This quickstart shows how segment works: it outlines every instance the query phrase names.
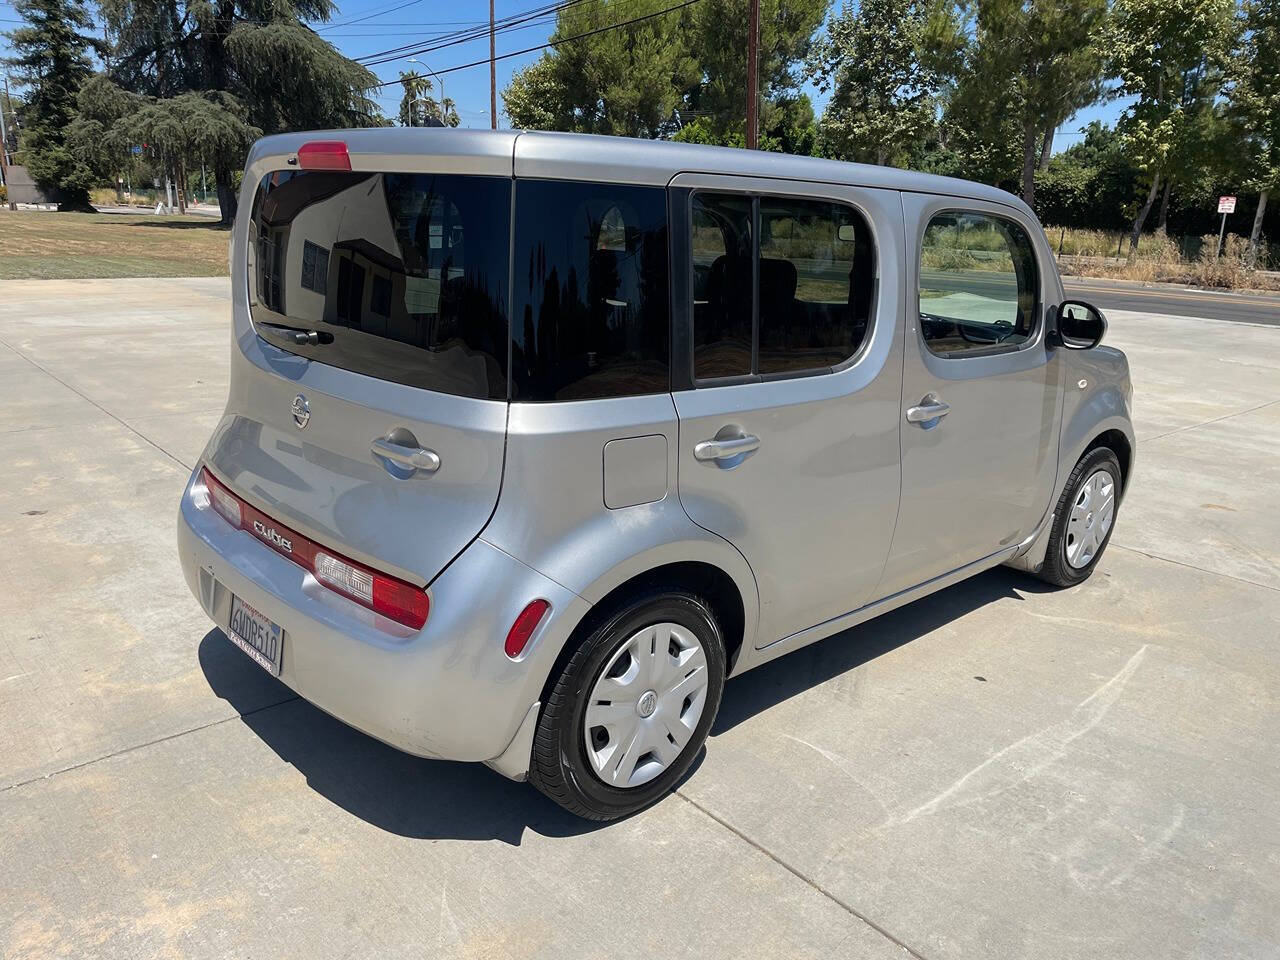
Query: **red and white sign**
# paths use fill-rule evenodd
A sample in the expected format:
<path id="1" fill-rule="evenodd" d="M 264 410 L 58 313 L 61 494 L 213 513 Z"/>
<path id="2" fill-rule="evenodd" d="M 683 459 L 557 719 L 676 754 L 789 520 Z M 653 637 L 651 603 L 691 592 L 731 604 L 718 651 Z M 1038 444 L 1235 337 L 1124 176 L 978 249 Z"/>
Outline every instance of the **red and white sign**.
<path id="1" fill-rule="evenodd" d="M 1220 196 L 1218 203 L 1218 212 L 1221 214 L 1229 214 L 1235 212 L 1237 198 L 1234 196 Z"/>

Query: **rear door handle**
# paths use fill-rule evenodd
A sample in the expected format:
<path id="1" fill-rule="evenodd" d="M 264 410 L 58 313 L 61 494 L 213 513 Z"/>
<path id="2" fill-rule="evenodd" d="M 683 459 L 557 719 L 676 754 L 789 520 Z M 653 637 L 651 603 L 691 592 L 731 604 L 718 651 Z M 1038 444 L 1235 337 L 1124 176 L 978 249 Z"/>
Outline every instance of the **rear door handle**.
<path id="1" fill-rule="evenodd" d="M 908 408 L 906 412 L 906 420 L 911 423 L 924 424 L 936 421 L 948 414 L 950 410 L 950 405 L 938 399 L 936 395 L 930 394 L 923 398 L 920 404 Z"/>
<path id="2" fill-rule="evenodd" d="M 407 469 L 435 473 L 441 465 L 440 457 L 433 451 L 421 447 L 405 446 L 383 438 L 378 438 L 372 441 L 371 450 L 373 454 Z"/>
<path id="3" fill-rule="evenodd" d="M 745 434 L 741 436 L 722 439 L 703 440 L 694 446 L 694 458 L 701 461 L 709 461 L 726 460 L 746 454 L 756 450 L 760 447 L 760 441 L 758 437 L 750 434 Z"/>

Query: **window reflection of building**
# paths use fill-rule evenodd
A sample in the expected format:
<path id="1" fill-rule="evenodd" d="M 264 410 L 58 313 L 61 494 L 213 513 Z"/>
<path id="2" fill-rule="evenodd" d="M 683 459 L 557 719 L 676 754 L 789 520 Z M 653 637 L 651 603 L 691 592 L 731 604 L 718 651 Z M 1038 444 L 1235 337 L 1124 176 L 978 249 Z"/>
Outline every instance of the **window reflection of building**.
<path id="1" fill-rule="evenodd" d="M 468 395 L 505 395 L 506 323 L 504 307 L 511 191 L 509 180 L 458 175 L 333 173 L 306 171 L 270 175 L 259 188 L 251 226 L 250 275 L 253 279 L 255 319 L 332 333 L 333 337 L 315 358 L 382 377 Z"/>

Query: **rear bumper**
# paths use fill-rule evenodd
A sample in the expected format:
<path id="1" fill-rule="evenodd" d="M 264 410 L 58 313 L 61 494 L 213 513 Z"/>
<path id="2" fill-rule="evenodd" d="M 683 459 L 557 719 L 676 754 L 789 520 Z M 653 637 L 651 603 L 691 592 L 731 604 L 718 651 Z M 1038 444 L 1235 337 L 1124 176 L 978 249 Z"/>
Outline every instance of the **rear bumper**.
<path id="1" fill-rule="evenodd" d="M 217 626 L 226 630 L 232 594 L 242 598 L 284 628 L 281 680 L 298 694 L 344 722 L 399 749 L 419 756 L 466 761 L 491 761 L 507 775 L 520 777 L 527 768 L 527 755 L 513 763 L 508 749 L 540 695 L 557 653 L 590 604 L 484 540 L 476 540 L 430 585 L 431 609 L 426 625 L 419 632 L 397 624 L 323 587 L 310 574 L 243 531 L 236 530 L 211 509 L 197 468 L 184 490 L 177 527 L 180 562 L 192 593 Z M 507 659 L 502 646 L 510 625 L 529 600 L 546 598 L 552 606 L 519 662 Z"/>

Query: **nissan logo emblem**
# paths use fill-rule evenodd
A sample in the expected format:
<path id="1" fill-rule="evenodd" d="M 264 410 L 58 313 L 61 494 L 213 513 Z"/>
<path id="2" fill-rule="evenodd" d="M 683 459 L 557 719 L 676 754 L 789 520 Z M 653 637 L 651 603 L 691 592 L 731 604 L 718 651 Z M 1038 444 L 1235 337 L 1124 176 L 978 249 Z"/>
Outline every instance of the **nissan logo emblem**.
<path id="1" fill-rule="evenodd" d="M 297 394 L 293 400 L 291 406 L 292 416 L 296 426 L 300 430 L 306 427 L 309 421 L 311 414 L 309 402 L 303 394 Z"/>

